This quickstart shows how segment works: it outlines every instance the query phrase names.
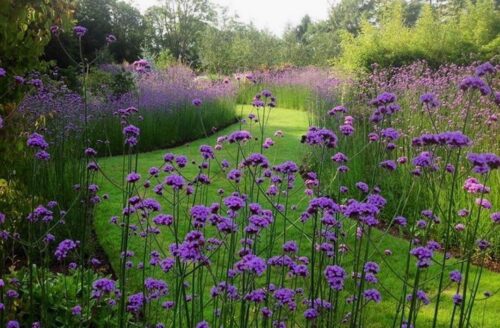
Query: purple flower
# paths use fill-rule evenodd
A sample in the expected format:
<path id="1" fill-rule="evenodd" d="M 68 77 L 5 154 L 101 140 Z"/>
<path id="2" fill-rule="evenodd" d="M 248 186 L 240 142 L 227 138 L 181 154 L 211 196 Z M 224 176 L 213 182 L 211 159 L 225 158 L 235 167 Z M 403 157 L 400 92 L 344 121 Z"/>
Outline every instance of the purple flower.
<path id="1" fill-rule="evenodd" d="M 261 93 L 263 96 L 267 98 L 272 96 L 272 93 L 268 90 L 263 90 Z"/>
<path id="2" fill-rule="evenodd" d="M 35 222 L 42 221 L 46 223 L 51 222 L 53 219 L 53 212 L 49 210 L 42 205 L 39 205 L 36 209 L 27 216 L 27 220 L 32 223 Z"/>
<path id="3" fill-rule="evenodd" d="M 499 224 L 500 222 L 500 212 L 494 212 L 496 213 L 492 213 L 490 217 L 493 222 L 494 223 Z"/>
<path id="4" fill-rule="evenodd" d="M 5 77 L 6 75 L 6 70 L 4 68 L 0 67 L 0 78 Z"/>
<path id="5" fill-rule="evenodd" d="M 206 321 L 202 321 L 198 323 L 197 322 L 196 328 L 210 328 L 208 322 Z"/>
<path id="6" fill-rule="evenodd" d="M 244 142 L 249 140 L 252 138 L 251 134 L 247 131 L 243 130 L 239 131 L 236 131 L 230 134 L 227 139 L 229 143 L 231 143 Z"/>
<path id="7" fill-rule="evenodd" d="M 379 106 L 386 105 L 392 103 L 396 101 L 396 95 L 392 93 L 387 92 L 383 92 L 383 93 L 379 95 L 374 99 L 372 99 L 370 103 L 373 105 L 378 107 Z"/>
<path id="8" fill-rule="evenodd" d="M 192 100 L 192 105 L 196 107 L 200 107 L 202 104 L 202 100 L 198 98 L 196 98 Z"/>
<path id="9" fill-rule="evenodd" d="M 114 34 L 110 34 L 106 36 L 106 41 L 108 44 L 115 43 L 117 40 L 116 36 L 112 35 Z"/>
<path id="10" fill-rule="evenodd" d="M 477 240 L 476 243 L 478 247 L 481 251 L 483 251 L 490 247 L 491 245 L 489 241 L 481 239 L 482 240 Z"/>
<path id="11" fill-rule="evenodd" d="M 155 224 L 160 225 L 170 226 L 173 222 L 173 217 L 172 215 L 160 214 L 154 218 L 153 221 Z"/>
<path id="12" fill-rule="evenodd" d="M 319 316 L 319 312 L 314 308 L 310 308 L 306 310 L 305 309 L 304 315 L 305 319 L 310 320 L 312 320 L 318 317 Z"/>
<path id="13" fill-rule="evenodd" d="M 495 154 L 491 153 L 468 153 L 467 158 L 474 167 L 474 172 L 481 174 L 485 174 L 491 170 L 497 169 L 500 165 L 500 157 Z"/>
<path id="14" fill-rule="evenodd" d="M 369 189 L 369 187 L 366 183 L 359 181 L 361 182 L 357 182 L 355 186 L 356 186 L 357 189 L 365 193 L 368 193 Z"/>
<path id="15" fill-rule="evenodd" d="M 368 301 L 373 301 L 376 303 L 380 303 L 381 301 L 381 296 L 380 292 L 376 289 L 368 289 L 363 292 L 363 297 Z"/>
<path id="16" fill-rule="evenodd" d="M 394 218 L 394 223 L 401 226 L 406 226 L 407 224 L 407 219 L 405 217 L 401 216 L 398 216 Z"/>
<path id="17" fill-rule="evenodd" d="M 206 221 L 207 221 L 211 213 L 210 209 L 202 205 L 196 205 L 191 208 L 190 212 L 191 216 L 193 219 L 193 226 L 196 228 L 200 228 L 204 226 Z"/>
<path id="18" fill-rule="evenodd" d="M 379 166 L 386 169 L 390 171 L 392 171 L 396 170 L 397 166 L 396 162 L 392 160 L 386 160 L 379 163 Z"/>
<path id="19" fill-rule="evenodd" d="M 426 247 L 424 247 L 420 246 L 415 248 L 410 251 L 410 254 L 416 257 L 417 259 L 417 266 L 420 268 L 425 268 L 430 266 L 432 257 L 433 255 L 433 251 Z"/>
<path id="20" fill-rule="evenodd" d="M 396 130 L 392 128 L 385 128 L 387 129 L 383 129 L 380 133 L 380 136 L 390 141 L 394 141 L 398 139 L 400 137 L 400 133 Z"/>
<path id="21" fill-rule="evenodd" d="M 457 306 L 461 306 L 461 305 L 463 301 L 463 296 L 459 294 L 455 294 L 452 299 L 453 299 L 453 303 Z"/>
<path id="22" fill-rule="evenodd" d="M 480 77 L 489 74 L 495 74 L 496 72 L 496 68 L 489 62 L 485 62 L 477 67 L 475 71 L 476 75 Z"/>
<path id="23" fill-rule="evenodd" d="M 149 277 L 144 282 L 144 287 L 146 288 L 147 292 L 147 300 L 155 300 L 159 298 L 168 294 L 168 286 L 166 282 L 162 280 Z"/>
<path id="24" fill-rule="evenodd" d="M 50 28 L 50 32 L 55 36 L 58 36 L 61 30 L 60 27 L 56 25 L 52 25 Z"/>
<path id="25" fill-rule="evenodd" d="M 99 299 L 105 296 L 106 295 L 111 295 L 115 292 L 116 288 L 116 284 L 115 281 L 107 278 L 101 278 L 93 282 L 92 287 L 91 297 L 94 299 Z"/>
<path id="26" fill-rule="evenodd" d="M 267 268 L 266 261 L 261 258 L 257 256 L 252 254 L 249 254 L 244 256 L 241 260 L 236 263 L 235 264 L 236 269 L 241 272 L 244 271 L 250 272 L 256 274 L 257 276 L 261 276 L 265 271 Z"/>
<path id="27" fill-rule="evenodd" d="M 349 124 L 343 124 L 345 125 L 341 125 L 340 128 L 341 133 L 346 136 L 349 136 L 353 134 L 355 130 L 353 126 Z"/>
<path id="28" fill-rule="evenodd" d="M 469 193 L 476 194 L 483 194 L 488 193 L 490 192 L 490 188 L 485 186 L 479 182 L 476 178 L 470 177 L 465 180 L 464 184 L 463 189 Z"/>
<path id="29" fill-rule="evenodd" d="M 426 93 L 420 96 L 420 101 L 421 103 L 426 105 L 429 108 L 435 108 L 439 106 L 440 105 L 439 101 L 436 96 L 432 93 Z"/>
<path id="30" fill-rule="evenodd" d="M 6 328 L 20 328 L 20 325 L 18 321 L 12 320 L 7 322 Z"/>
<path id="31" fill-rule="evenodd" d="M 367 273 L 371 273 L 375 274 L 379 273 L 380 269 L 379 265 L 377 263 L 373 262 L 366 262 L 364 266 L 364 272 Z"/>
<path id="32" fill-rule="evenodd" d="M 134 70 L 138 73 L 145 73 L 150 71 L 151 70 L 151 66 L 149 62 L 146 60 L 144 59 L 140 59 L 132 63 Z"/>
<path id="33" fill-rule="evenodd" d="M 462 276 L 460 271 L 455 270 L 455 271 L 450 272 L 449 277 L 452 282 L 454 282 L 458 283 L 462 280 Z"/>
<path id="34" fill-rule="evenodd" d="M 344 163 L 348 161 L 348 160 L 347 156 L 340 152 L 337 153 L 331 157 L 331 160 L 337 163 Z"/>
<path id="35" fill-rule="evenodd" d="M 79 243 L 69 239 L 65 239 L 67 240 L 64 240 L 58 245 L 54 254 L 57 260 L 61 261 L 67 257 L 71 251 L 77 248 L 78 244 Z"/>
<path id="36" fill-rule="evenodd" d="M 82 311 L 82 309 L 80 305 L 75 305 L 77 306 L 74 306 L 71 310 L 73 316 L 80 316 Z"/>
<path id="37" fill-rule="evenodd" d="M 41 150 L 45 150 L 47 149 L 49 145 L 48 144 L 45 140 L 43 136 L 37 133 L 32 133 L 29 137 L 27 141 L 27 146 L 28 146 L 32 148 L 37 148 Z"/>
<path id="38" fill-rule="evenodd" d="M 140 180 L 141 176 L 137 173 L 135 172 L 133 172 L 127 175 L 127 182 L 132 183 L 134 183 Z"/>
<path id="39" fill-rule="evenodd" d="M 347 113 L 347 111 L 346 107 L 342 106 L 337 106 L 328 111 L 328 114 L 331 116 L 335 115 L 337 113 Z"/>
<path id="40" fill-rule="evenodd" d="M 423 151 L 412 160 L 413 165 L 420 167 L 430 167 L 433 165 L 434 161 L 433 155 L 432 152 L 427 151 Z"/>
<path id="41" fill-rule="evenodd" d="M 295 291 L 291 289 L 287 288 L 281 288 L 276 290 L 275 290 L 273 295 L 275 299 L 277 302 L 278 306 L 289 305 L 296 303 L 294 301 Z"/>
<path id="42" fill-rule="evenodd" d="M 225 198 L 224 199 L 224 205 L 228 208 L 233 211 L 236 211 L 244 207 L 245 205 L 245 201 L 243 198 L 236 196 L 230 196 Z"/>
<path id="43" fill-rule="evenodd" d="M 266 298 L 266 292 L 265 290 L 261 288 L 262 289 L 257 289 L 250 292 L 246 295 L 245 296 L 245 300 L 257 303 L 259 303 L 263 302 Z"/>
<path id="44" fill-rule="evenodd" d="M 126 310 L 129 312 L 134 313 L 139 313 L 143 306 L 145 300 L 142 292 L 139 293 L 131 295 L 128 297 Z"/>
<path id="45" fill-rule="evenodd" d="M 310 127 L 307 133 L 303 138 L 304 142 L 312 146 L 316 146 L 317 145 L 321 146 L 325 146 L 329 148 L 334 148 L 337 144 L 337 136 L 330 130 L 326 129 L 322 129 L 312 126 L 314 127 Z"/>
<path id="46" fill-rule="evenodd" d="M 427 294 L 422 290 L 418 290 L 416 294 L 418 299 L 425 305 L 426 305 L 430 304 L 430 300 Z"/>
<path id="47" fill-rule="evenodd" d="M 292 253 L 296 253 L 298 250 L 298 246 L 296 242 L 292 240 L 293 241 L 288 241 L 283 244 L 283 251 L 285 252 Z"/>
<path id="48" fill-rule="evenodd" d="M 185 182 L 183 177 L 175 174 L 168 176 L 165 180 L 165 184 L 172 187 L 175 190 L 179 190 L 183 188 Z"/>
<path id="49" fill-rule="evenodd" d="M 201 154 L 204 159 L 212 159 L 215 157 L 214 152 L 212 147 L 207 145 L 203 145 L 199 147 L 201 148 L 199 149 Z"/>
<path id="50" fill-rule="evenodd" d="M 482 95 L 488 95 L 491 93 L 491 89 L 481 78 L 473 76 L 468 76 L 470 77 L 465 77 L 460 83 L 460 88 L 464 91 L 471 89 L 475 89 L 479 90 Z"/>
<path id="51" fill-rule="evenodd" d="M 490 201 L 486 199 L 482 198 L 477 198 L 475 201 L 475 202 L 477 205 L 486 209 L 491 209 L 492 207 L 492 205 Z"/>
<path id="52" fill-rule="evenodd" d="M 331 288 L 336 290 L 339 291 L 343 289 L 344 287 L 344 282 L 346 275 L 346 274 L 345 270 L 341 267 L 337 265 L 330 265 L 325 268 L 323 274 L 328 283 Z"/>
<path id="53" fill-rule="evenodd" d="M 86 34 L 87 30 L 88 29 L 82 26 L 75 26 L 73 29 L 74 32 L 76 36 L 80 38 L 84 36 Z"/>

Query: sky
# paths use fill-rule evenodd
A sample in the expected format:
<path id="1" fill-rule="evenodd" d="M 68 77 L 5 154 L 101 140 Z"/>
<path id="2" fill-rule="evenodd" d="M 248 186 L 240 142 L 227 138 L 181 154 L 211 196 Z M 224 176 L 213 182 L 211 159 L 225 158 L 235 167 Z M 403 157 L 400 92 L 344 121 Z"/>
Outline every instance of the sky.
<path id="1" fill-rule="evenodd" d="M 298 24 L 303 16 L 307 14 L 315 21 L 327 18 L 331 0 L 212 0 L 213 3 L 229 8 L 229 12 L 233 14 L 237 14 L 242 22 L 248 23 L 253 22 L 256 27 L 263 29 L 267 29 L 277 35 L 281 35 L 288 23 L 294 25 Z M 132 3 L 143 12 L 150 6 L 158 4 L 158 0 L 132 0 Z"/>

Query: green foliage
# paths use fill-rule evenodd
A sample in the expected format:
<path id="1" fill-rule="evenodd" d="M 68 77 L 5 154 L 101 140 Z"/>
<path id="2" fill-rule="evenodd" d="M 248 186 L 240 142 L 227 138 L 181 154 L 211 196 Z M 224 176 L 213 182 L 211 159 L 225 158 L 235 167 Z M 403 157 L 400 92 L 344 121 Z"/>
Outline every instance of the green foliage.
<path id="1" fill-rule="evenodd" d="M 88 89 L 92 95 L 100 97 L 105 100 L 111 95 L 117 97 L 131 91 L 135 90 L 135 82 L 132 73 L 122 70 L 116 73 L 111 73 L 100 70 L 93 70 L 88 76 Z"/>
<path id="2" fill-rule="evenodd" d="M 215 11 L 211 3 L 207 0 L 166 0 L 163 5 L 150 7 L 145 14 L 145 18 L 147 29 L 146 37 L 147 41 L 147 50 L 153 54 L 157 54 L 167 48 L 175 58 L 179 59 L 183 63 L 193 67 L 199 66 L 199 45 L 202 34 L 208 26 L 215 18 Z"/>
<path id="3" fill-rule="evenodd" d="M 35 278 L 35 282 L 33 286 L 33 307 L 38 309 L 37 314 L 36 321 L 43 321 L 43 327 L 59 327 L 78 326 L 80 323 L 84 325 L 90 325 L 96 327 L 104 327 L 113 323 L 114 320 L 109 308 L 98 304 L 96 300 L 92 299 L 86 304 L 80 304 L 76 303 L 81 293 L 81 288 L 80 281 L 82 272 L 75 270 L 71 270 L 66 274 L 51 272 L 47 268 L 39 267 L 35 267 L 33 274 Z M 18 279 L 20 283 L 19 290 L 20 300 L 10 305 L 9 316 L 22 322 L 29 322 L 30 304 L 28 281 L 29 281 L 29 273 L 27 269 L 12 272 L 6 277 Z M 83 271 L 84 279 L 90 283 L 103 276 L 90 270 Z M 79 317 L 72 315 L 72 307 L 79 305 L 84 309 Z"/>
<path id="4" fill-rule="evenodd" d="M 156 57 L 154 60 L 155 67 L 158 69 L 165 69 L 175 64 L 177 62 L 176 61 L 169 49 L 163 49 Z"/>
<path id="5" fill-rule="evenodd" d="M 378 24 L 374 25 L 367 20 L 361 22 L 360 33 L 356 36 L 351 33 L 342 33 L 342 55 L 334 62 L 339 66 L 350 70 L 357 69 L 369 69 L 372 64 L 377 63 L 383 67 L 404 65 L 419 59 L 424 59 L 433 66 L 449 62 L 462 64 L 475 60 L 488 59 L 499 52 L 500 14 L 492 0 L 480 0 L 474 3 L 469 2 L 465 5 L 464 9 L 454 16 L 445 16 L 439 13 L 445 12 L 443 8 L 432 7 L 427 4 L 423 5 L 419 18 L 412 27 L 407 25 L 407 13 L 404 2 L 394 1 L 380 12 Z"/>
<path id="6" fill-rule="evenodd" d="M 40 61 L 45 45 L 50 41 L 50 27 L 54 21 L 66 22 L 69 18 L 71 13 L 70 8 L 65 1 L 60 0 L 40 1 L 14 0 L 2 0 L 0 4 L 0 66 L 7 70 L 7 78 L 0 79 L 0 93 L 3 103 L 12 100 L 16 101 L 21 97 L 22 93 L 19 89 L 12 88 L 13 77 L 16 75 L 22 76 L 33 70 L 38 70 L 45 67 L 44 63 Z"/>
<path id="7" fill-rule="evenodd" d="M 117 62 L 121 62 L 126 61 L 131 62 L 137 60 L 141 55 L 142 51 L 141 47 L 144 39 L 145 26 L 143 18 L 139 11 L 131 5 L 123 1 L 113 0 L 77 0 L 74 17 L 76 24 L 86 27 L 88 31 L 82 39 L 83 57 L 90 61 L 97 57 L 97 52 L 106 46 L 106 36 L 112 34 L 116 36 L 117 41 L 109 46 L 107 57 Z M 73 64 L 62 50 L 57 38 L 53 38 L 45 49 L 45 58 L 49 60 L 55 60 L 60 67 L 66 67 Z M 64 26 L 65 33 L 62 33 L 59 38 L 69 54 L 79 62 L 80 55 L 78 41 L 74 35 L 72 29 L 73 26 Z M 108 61 L 102 58 L 103 54 L 99 52 L 100 60 Z"/>

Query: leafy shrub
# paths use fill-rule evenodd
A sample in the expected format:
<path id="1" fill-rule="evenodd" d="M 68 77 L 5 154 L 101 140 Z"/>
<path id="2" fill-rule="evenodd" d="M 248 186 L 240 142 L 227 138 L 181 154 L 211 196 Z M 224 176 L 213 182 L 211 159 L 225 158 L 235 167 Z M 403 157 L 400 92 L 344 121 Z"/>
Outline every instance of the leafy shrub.
<path id="1" fill-rule="evenodd" d="M 432 66 L 436 67 L 444 63 L 468 63 L 474 60 L 485 60 L 498 53 L 498 47 L 500 27 L 500 16 L 495 8 L 495 3 L 491 0 L 480 0 L 474 3 L 468 2 L 463 11 L 455 15 L 446 16 L 436 14 L 437 9 L 426 4 L 423 8 L 415 26 L 409 27 L 405 25 L 403 2 L 395 1 L 383 12 L 379 23 L 375 25 L 365 20 L 361 24 L 361 32 L 356 36 L 345 31 L 342 36 L 342 55 L 336 60 L 335 64 L 348 70 L 365 69 L 370 69 L 372 64 L 376 63 L 383 67 L 407 65 L 418 59 L 424 59 Z"/>

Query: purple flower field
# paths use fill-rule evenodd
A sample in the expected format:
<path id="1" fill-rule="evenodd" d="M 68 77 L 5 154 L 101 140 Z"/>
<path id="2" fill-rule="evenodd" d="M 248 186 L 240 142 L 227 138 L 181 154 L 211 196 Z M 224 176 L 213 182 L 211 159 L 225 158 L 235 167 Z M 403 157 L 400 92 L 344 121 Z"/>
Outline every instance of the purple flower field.
<path id="1" fill-rule="evenodd" d="M 267 327 L 495 327 L 500 304 L 499 167 L 500 66 L 494 60 L 463 65 L 447 64 L 432 68 L 424 61 L 386 68 L 373 65 L 370 72 L 342 73 L 331 68 L 309 66 L 254 69 L 228 76 L 200 73 L 179 60 L 159 69 L 159 57 L 138 59 L 130 64 L 103 64 L 121 38 L 106 32 L 103 45 L 92 60 L 86 57 L 93 26 L 54 24 L 44 30 L 74 66 L 18 75 L 10 66 L 0 67 L 0 86 L 4 87 L 0 121 L 2 167 L 0 182 L 0 327 L 31 327 Z"/>

